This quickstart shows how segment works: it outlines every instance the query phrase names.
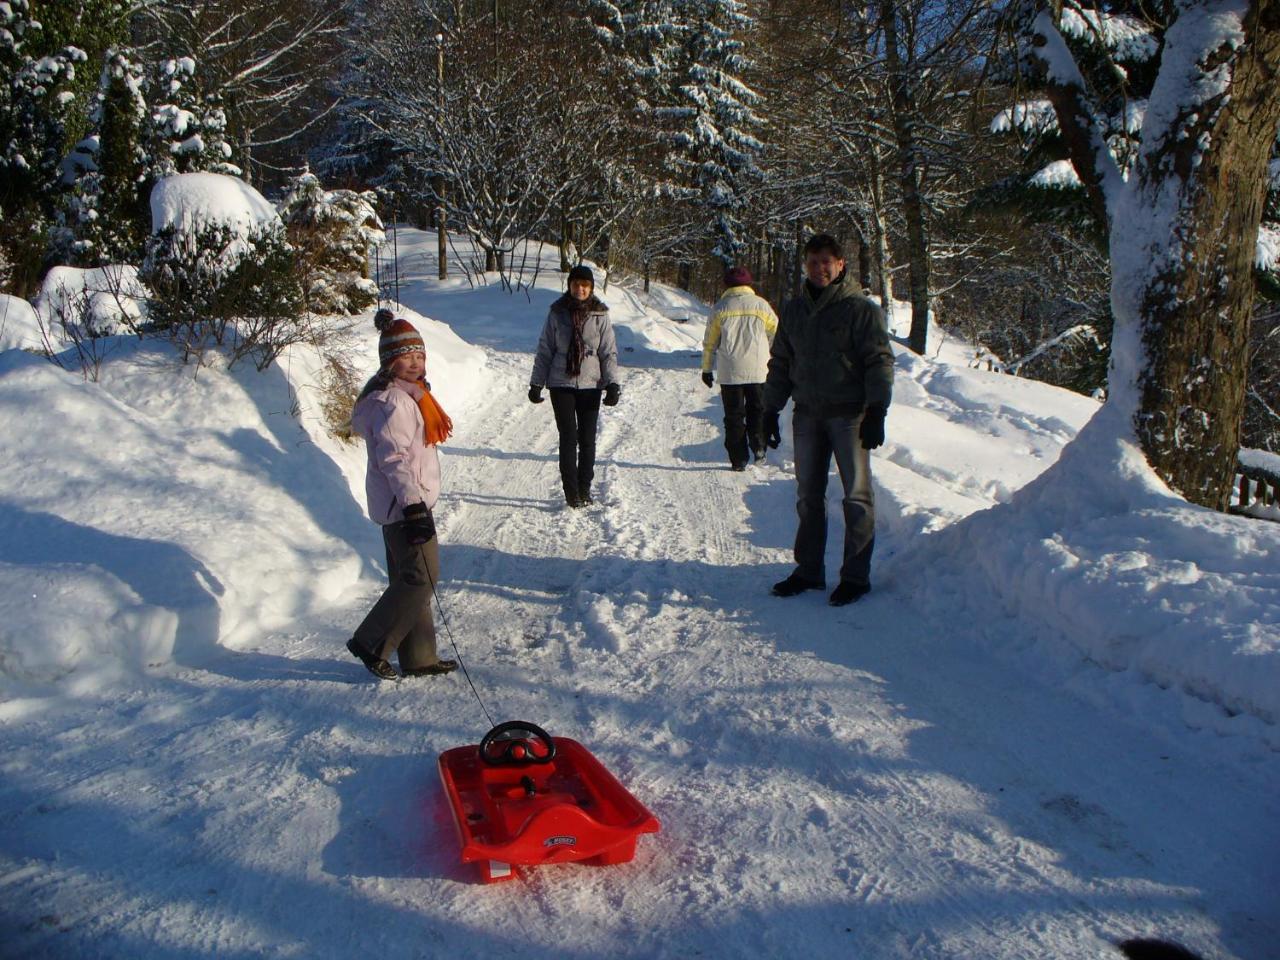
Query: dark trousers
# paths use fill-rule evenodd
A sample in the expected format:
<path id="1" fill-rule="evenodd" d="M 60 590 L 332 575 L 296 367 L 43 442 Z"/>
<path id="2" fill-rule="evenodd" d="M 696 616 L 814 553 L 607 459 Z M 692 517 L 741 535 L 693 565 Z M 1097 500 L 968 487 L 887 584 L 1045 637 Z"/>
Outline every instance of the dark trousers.
<path id="1" fill-rule="evenodd" d="M 435 631 L 431 609 L 433 586 L 440 578 L 438 538 L 420 546 L 409 543 L 402 521 L 382 526 L 390 584 L 356 630 L 353 638 L 360 647 L 387 661 L 395 653 L 402 670 L 426 667 L 438 662 Z"/>
<path id="2" fill-rule="evenodd" d="M 592 389 L 551 388 L 550 397 L 559 435 L 559 461 L 562 483 L 566 499 L 571 500 L 589 495 L 594 472 L 596 435 L 603 390 Z"/>
<path id="3" fill-rule="evenodd" d="M 815 582 L 825 581 L 825 551 L 827 535 L 826 497 L 831 461 L 834 456 L 842 484 L 845 531 L 840 580 L 862 586 L 869 585 L 869 571 L 874 542 L 874 507 L 869 452 L 863 448 L 859 437 L 860 417 L 819 418 L 796 412 L 793 418 L 793 434 L 798 494 L 797 507 L 799 522 L 795 544 L 795 556 L 800 576 Z"/>
<path id="4" fill-rule="evenodd" d="M 750 452 L 762 453 L 764 449 L 763 399 L 764 383 L 721 385 L 721 397 L 724 410 L 725 446 L 733 465 L 747 464 Z"/>

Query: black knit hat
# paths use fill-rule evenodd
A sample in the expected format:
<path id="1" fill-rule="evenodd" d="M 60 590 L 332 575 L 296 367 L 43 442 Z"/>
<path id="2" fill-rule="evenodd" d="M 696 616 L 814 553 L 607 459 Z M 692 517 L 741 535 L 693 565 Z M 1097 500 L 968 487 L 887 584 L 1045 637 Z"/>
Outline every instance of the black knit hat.
<path id="1" fill-rule="evenodd" d="M 571 269 L 568 274 L 567 282 L 571 283 L 576 280 L 581 280 L 590 283 L 594 289 L 594 277 L 591 269 L 581 263 Z"/>

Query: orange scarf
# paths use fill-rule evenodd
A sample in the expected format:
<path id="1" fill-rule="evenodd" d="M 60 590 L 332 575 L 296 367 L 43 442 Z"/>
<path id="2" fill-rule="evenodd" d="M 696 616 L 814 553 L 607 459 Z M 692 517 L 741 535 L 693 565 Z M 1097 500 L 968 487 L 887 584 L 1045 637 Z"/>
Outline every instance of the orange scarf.
<path id="1" fill-rule="evenodd" d="M 452 432 L 452 421 L 432 395 L 426 384 L 425 380 L 418 380 L 419 385 L 423 388 L 423 396 L 417 401 L 424 423 L 425 442 L 429 445 L 441 443 L 448 439 Z"/>

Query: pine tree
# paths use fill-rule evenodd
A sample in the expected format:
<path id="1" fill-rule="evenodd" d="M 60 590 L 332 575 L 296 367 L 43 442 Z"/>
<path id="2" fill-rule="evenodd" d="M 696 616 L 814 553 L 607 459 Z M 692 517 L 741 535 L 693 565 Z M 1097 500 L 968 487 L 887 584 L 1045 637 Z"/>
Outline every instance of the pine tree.
<path id="1" fill-rule="evenodd" d="M 89 116 L 91 134 L 79 142 L 63 163 L 63 181 L 68 187 L 60 211 L 61 226 L 57 243 L 65 259 L 77 264 L 93 266 L 109 263 L 139 263 L 149 226 L 149 213 L 146 194 L 148 161 L 144 140 L 150 115 L 146 100 L 143 70 L 125 50 L 109 50 L 102 69 L 99 85 Z"/>
<path id="2" fill-rule="evenodd" d="M 749 184 L 761 175 L 757 162 L 765 147 L 754 133 L 762 124 L 755 110 L 761 98 L 741 80 L 751 66 L 742 39 L 755 24 L 738 0 L 637 0 L 615 4 L 600 0 L 592 7 L 598 35 L 630 76 L 637 109 L 649 119 L 661 149 L 660 169 L 654 172 L 662 195 L 686 207 L 685 219 L 672 222 L 675 233 L 665 245 L 688 258 L 704 238 L 714 239 L 714 255 L 729 265 L 741 258 L 747 247 L 742 221 Z"/>
<path id="3" fill-rule="evenodd" d="M 148 151 L 151 165 L 147 178 L 152 181 L 175 174 L 202 171 L 241 177 L 242 169 L 232 161 L 233 150 L 226 136 L 226 116 L 216 97 L 203 94 L 197 82 L 197 63 L 191 56 L 163 60 L 153 66 L 148 85 L 148 99 L 151 109 Z"/>
<path id="4" fill-rule="evenodd" d="M 343 189 L 326 191 L 313 173 L 305 171 L 289 183 L 278 209 L 290 244 L 308 266 L 307 291 L 310 308 L 317 313 L 354 314 L 377 301 L 378 287 L 368 276 L 369 257 L 373 249 L 385 239 L 383 225 L 375 210 L 376 196 L 372 191 L 360 192 Z"/>

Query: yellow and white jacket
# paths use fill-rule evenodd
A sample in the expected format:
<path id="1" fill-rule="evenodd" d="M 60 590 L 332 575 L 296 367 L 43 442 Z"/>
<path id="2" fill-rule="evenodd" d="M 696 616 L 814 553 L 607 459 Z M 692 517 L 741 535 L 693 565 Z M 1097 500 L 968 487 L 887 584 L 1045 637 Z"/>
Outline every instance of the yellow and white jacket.
<path id="1" fill-rule="evenodd" d="M 778 325 L 778 318 L 769 303 L 755 293 L 750 285 L 728 287 L 714 308 L 706 329 L 702 362 L 703 372 L 712 370 L 712 358 L 717 356 L 716 377 L 721 385 L 764 383 L 766 377 L 771 343 Z"/>

